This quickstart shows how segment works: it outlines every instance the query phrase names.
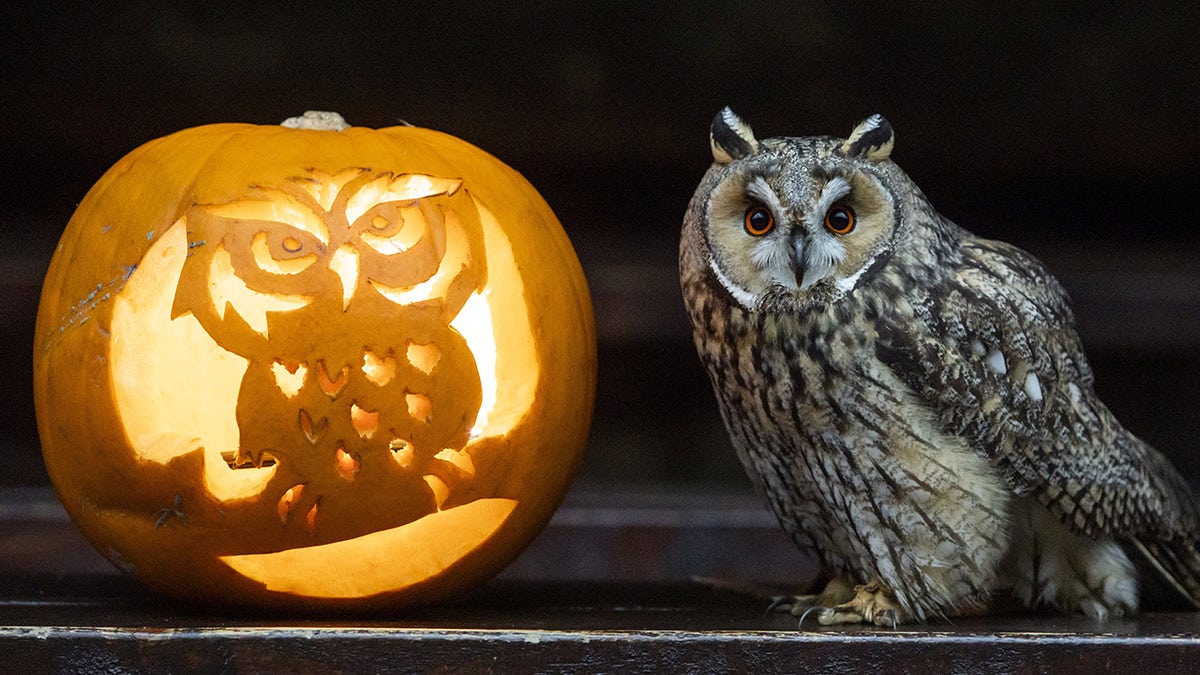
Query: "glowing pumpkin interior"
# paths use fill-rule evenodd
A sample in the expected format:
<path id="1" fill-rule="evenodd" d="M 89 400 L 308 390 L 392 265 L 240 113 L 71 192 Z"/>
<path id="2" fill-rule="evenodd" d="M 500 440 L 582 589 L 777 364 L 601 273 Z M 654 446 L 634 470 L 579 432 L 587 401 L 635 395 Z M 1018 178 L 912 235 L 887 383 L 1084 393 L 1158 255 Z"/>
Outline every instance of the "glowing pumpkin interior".
<path id="1" fill-rule="evenodd" d="M 140 462 L 164 465 L 192 453 L 203 453 L 203 487 L 223 515 L 259 529 L 258 549 L 230 551 L 219 557 L 229 568 L 271 590 L 323 598 L 358 598 L 395 590 L 437 575 L 493 534 L 517 505 L 514 498 L 494 496 L 507 445 L 493 442 L 518 424 L 531 408 L 539 375 L 525 293 L 509 241 L 490 211 L 455 178 L 351 169 L 328 174 L 315 171 L 278 186 L 255 186 L 237 201 L 193 206 L 164 233 L 146 233 L 154 241 L 113 300 L 109 351 L 113 396 L 129 444 Z"/>

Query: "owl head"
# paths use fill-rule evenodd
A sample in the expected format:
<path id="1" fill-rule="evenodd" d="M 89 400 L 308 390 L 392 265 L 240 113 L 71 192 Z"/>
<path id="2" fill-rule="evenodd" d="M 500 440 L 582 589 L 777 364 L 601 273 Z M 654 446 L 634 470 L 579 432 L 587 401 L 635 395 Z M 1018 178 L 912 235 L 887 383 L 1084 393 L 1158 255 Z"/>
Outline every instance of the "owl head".
<path id="1" fill-rule="evenodd" d="M 313 170 L 279 185 L 253 185 L 244 197 L 226 203 L 194 205 L 183 218 L 190 244 L 174 302 L 173 317 L 190 312 L 220 345 L 245 357 L 262 353 L 271 339 L 290 334 L 304 334 L 308 343 L 327 344 L 331 336 L 314 334 L 323 327 L 352 341 L 366 323 L 382 322 L 401 313 L 413 322 L 420 313 L 439 325 L 448 324 L 487 278 L 479 215 L 461 180 L 414 174 L 397 175 L 354 167 L 332 174 Z M 346 331 L 347 323 L 360 330 Z"/>
<path id="2" fill-rule="evenodd" d="M 697 260 L 706 260 L 714 277 L 736 302 L 750 311 L 768 299 L 786 297 L 790 303 L 829 302 L 849 294 L 884 253 L 894 247 L 901 219 L 895 188 L 912 184 L 889 159 L 894 139 L 891 125 L 878 114 L 860 123 L 846 139 L 819 137 L 756 139 L 750 127 L 726 107 L 713 120 L 710 139 L 714 162 L 693 197 L 684 228 L 684 245 L 697 247 Z"/>

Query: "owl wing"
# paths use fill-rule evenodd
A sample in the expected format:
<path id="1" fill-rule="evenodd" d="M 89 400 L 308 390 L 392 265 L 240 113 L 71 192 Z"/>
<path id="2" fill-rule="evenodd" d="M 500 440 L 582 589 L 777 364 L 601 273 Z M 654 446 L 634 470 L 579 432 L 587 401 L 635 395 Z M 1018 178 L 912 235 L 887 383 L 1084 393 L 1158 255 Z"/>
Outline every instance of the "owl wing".
<path id="1" fill-rule="evenodd" d="M 1032 494 L 1073 531 L 1089 536 L 1108 534 L 1125 540 L 1144 553 L 1175 587 L 1200 608 L 1200 554 L 1195 547 L 1200 529 L 1192 490 L 1164 456 L 1124 429 L 1093 391 L 1093 376 L 1076 331 L 1066 292 L 1038 260 L 1014 246 L 968 236 L 962 242 L 960 263 L 915 307 L 913 322 L 880 322 L 876 353 L 934 412 L 945 430 L 964 438 L 1002 470 L 1017 494 Z"/>

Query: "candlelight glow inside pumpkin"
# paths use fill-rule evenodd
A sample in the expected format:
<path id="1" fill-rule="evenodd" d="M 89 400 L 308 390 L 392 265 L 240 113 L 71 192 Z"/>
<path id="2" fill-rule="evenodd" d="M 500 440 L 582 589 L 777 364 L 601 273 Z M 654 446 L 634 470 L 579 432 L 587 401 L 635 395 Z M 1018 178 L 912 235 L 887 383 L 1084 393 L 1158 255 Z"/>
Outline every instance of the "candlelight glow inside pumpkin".
<path id="1" fill-rule="evenodd" d="M 211 158 L 192 184 L 177 187 L 176 214 L 166 223 L 138 217 L 144 205 L 104 201 L 103 178 L 71 221 L 47 279 L 39 319 L 35 390 L 47 465 L 72 516 L 109 557 L 168 594 L 220 600 L 236 588 L 249 603 L 391 601 L 442 597 L 466 581 L 437 588 L 439 577 L 475 581 L 499 570 L 540 528 L 561 496 L 581 452 L 594 382 L 594 336 L 579 268 L 545 206 L 520 189 L 508 168 L 451 137 L 433 136 L 453 154 L 474 152 L 472 171 L 450 172 L 436 156 L 424 167 L 411 149 L 374 159 L 356 134 L 412 134 L 421 144 L 433 144 L 425 129 L 300 131 L 271 156 L 249 142 L 260 127 L 240 128 L 234 138 L 247 145 L 231 178 Z M 101 265 L 81 265 L 80 255 L 111 247 L 114 233 L 143 249 L 115 283 Z M 94 355 L 86 385 L 61 370 L 70 355 Z M 68 287 L 92 286 L 72 280 L 81 273 L 97 280 L 85 301 L 62 302 Z M 295 151 L 298 141 L 309 141 L 310 156 L 291 167 L 277 155 Z M 86 402 L 82 421 L 57 416 L 57 408 Z M 227 154 L 236 143 L 225 133 L 213 152 Z M 128 186 L 130 179 L 118 164 L 110 184 Z M 74 426 L 101 425 L 94 440 Z M 60 261 L 68 244 L 76 270 Z M 106 475 L 123 481 L 118 489 L 97 478 Z M 107 260 L 126 258 L 129 251 L 112 249 Z M 558 260 L 536 260 L 549 249 Z"/>

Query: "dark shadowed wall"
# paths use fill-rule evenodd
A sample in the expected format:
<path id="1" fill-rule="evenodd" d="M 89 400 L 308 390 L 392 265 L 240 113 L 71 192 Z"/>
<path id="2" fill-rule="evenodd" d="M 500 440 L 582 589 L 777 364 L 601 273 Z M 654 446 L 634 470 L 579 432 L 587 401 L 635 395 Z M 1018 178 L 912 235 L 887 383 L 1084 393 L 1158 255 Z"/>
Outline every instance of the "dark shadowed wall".
<path id="1" fill-rule="evenodd" d="M 1072 294 L 1103 396 L 1128 426 L 1172 455 L 1194 481 L 1200 477 L 1200 169 L 1200 14 L 1190 3 L 1060 11 L 962 2 L 954 13 L 935 3 L 602 2 L 504 4 L 199 2 L 85 3 L 6 3 L 0 14 L 0 165 L 8 187 L 0 193 L 0 341 L 9 365 L 0 398 L 5 484 L 43 483 L 31 398 L 31 337 L 40 281 L 58 236 L 79 199 L 106 168 L 138 144 L 182 128 L 219 121 L 274 123 L 308 109 L 338 110 L 359 126 L 389 126 L 402 120 L 456 134 L 494 153 L 526 175 L 557 211 L 588 273 L 600 331 L 600 386 L 592 439 L 580 481 L 596 484 L 744 487 L 691 343 L 675 272 L 678 227 L 692 189 L 710 161 L 706 128 L 715 111 L 729 103 L 760 135 L 846 134 L 857 121 L 878 111 L 897 129 L 896 159 L 948 216 L 979 233 L 1009 240 L 1031 250 L 1059 274 Z"/>

